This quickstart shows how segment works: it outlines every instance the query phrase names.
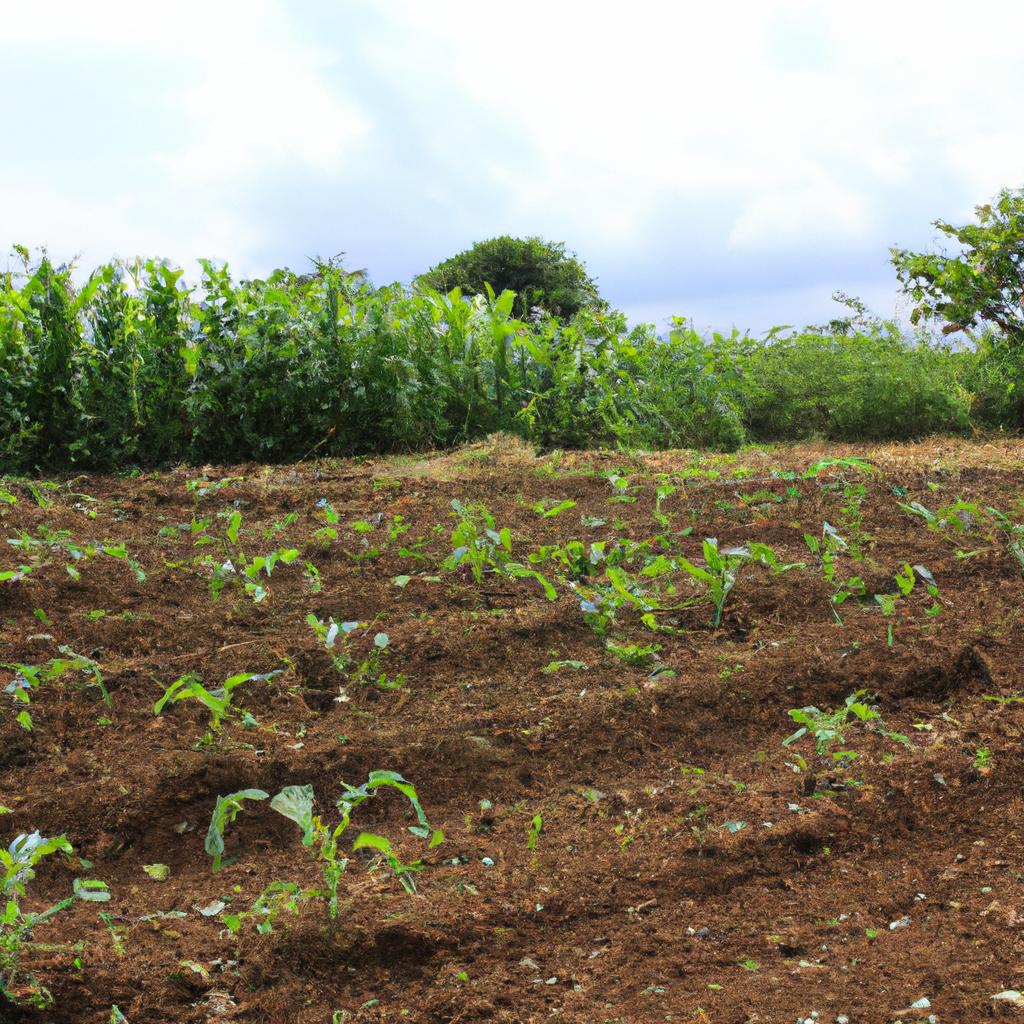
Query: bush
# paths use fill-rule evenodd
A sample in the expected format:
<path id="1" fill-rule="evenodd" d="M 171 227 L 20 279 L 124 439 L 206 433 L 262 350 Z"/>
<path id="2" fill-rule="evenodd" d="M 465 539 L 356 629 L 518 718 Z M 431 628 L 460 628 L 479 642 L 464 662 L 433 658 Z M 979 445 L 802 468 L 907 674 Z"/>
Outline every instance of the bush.
<path id="1" fill-rule="evenodd" d="M 23 271 L 0 276 L 0 471 L 161 465 L 176 462 L 289 461 L 311 454 L 338 455 L 449 446 L 505 430 L 544 447 L 710 447 L 730 450 L 748 441 L 909 439 L 936 432 L 965 432 L 975 427 L 1019 429 L 1024 423 L 1024 355 L 1001 335 L 986 334 L 975 349 L 936 346 L 868 317 L 761 341 L 742 334 L 701 336 L 680 319 L 664 340 L 647 325 L 629 330 L 622 314 L 586 309 L 569 319 L 545 315 L 517 320 L 513 291 L 471 296 L 395 286 L 380 289 L 328 262 L 306 276 L 278 269 L 265 280 L 233 281 L 227 269 L 205 262 L 198 291 L 185 286 L 181 271 L 158 261 L 108 264 L 76 289 L 70 269 L 24 255 Z"/>
<path id="2" fill-rule="evenodd" d="M 608 305 L 600 297 L 595 281 L 587 274 L 584 264 L 561 243 L 553 243 L 536 236 L 521 238 L 502 236 L 480 242 L 433 267 L 417 279 L 417 284 L 446 294 L 456 288 L 469 295 L 484 295 L 489 287 L 496 294 L 508 290 L 515 293 L 514 313 L 521 318 L 527 317 L 535 306 L 552 315 L 570 318 L 582 310 L 605 311 Z"/>
<path id="3" fill-rule="evenodd" d="M 931 433 L 948 432 L 958 433 L 970 430 L 970 398 L 956 380 L 957 354 L 894 333 L 880 331 L 834 336 L 802 333 L 773 341 L 752 351 L 748 359 L 744 400 L 744 420 L 755 439 L 767 441 L 817 437 L 845 441 L 919 438 Z"/>

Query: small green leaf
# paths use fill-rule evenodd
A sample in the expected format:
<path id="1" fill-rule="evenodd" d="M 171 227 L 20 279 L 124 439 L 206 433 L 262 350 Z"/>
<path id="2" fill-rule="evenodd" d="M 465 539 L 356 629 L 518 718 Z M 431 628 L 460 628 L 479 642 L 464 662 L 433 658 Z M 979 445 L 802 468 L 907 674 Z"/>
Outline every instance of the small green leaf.
<path id="1" fill-rule="evenodd" d="M 314 793 L 312 785 L 298 786 L 284 787 L 271 801 L 271 808 L 297 824 L 303 831 L 303 845 L 312 845 L 314 835 L 313 812 Z"/>

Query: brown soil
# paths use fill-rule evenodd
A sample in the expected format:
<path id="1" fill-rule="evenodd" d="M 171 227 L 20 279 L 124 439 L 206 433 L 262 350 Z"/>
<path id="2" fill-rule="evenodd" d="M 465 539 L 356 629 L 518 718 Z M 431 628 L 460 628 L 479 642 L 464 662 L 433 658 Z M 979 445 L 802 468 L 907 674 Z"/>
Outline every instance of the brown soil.
<path id="1" fill-rule="evenodd" d="M 42 664 L 64 644 L 101 664 L 112 707 L 70 673 L 33 691 L 31 733 L 16 725 L 7 668 L 0 675 L 0 836 L 4 847 L 20 832 L 64 833 L 91 868 L 57 855 L 42 863 L 26 904 L 38 910 L 69 893 L 74 876 L 106 880 L 110 904 L 80 903 L 37 929 L 24 963 L 55 998 L 49 1011 L 0 1008 L 2 1021 L 108 1022 L 115 1003 L 131 1024 L 162 1022 L 548 1021 L 791 1022 L 817 1013 L 819 1022 L 1010 1020 L 1022 1011 L 992 994 L 1024 987 L 1024 702 L 1002 700 L 1024 692 L 1021 570 L 989 521 L 949 537 L 901 511 L 898 501 L 936 507 L 962 498 L 1024 520 L 1024 444 L 947 442 L 871 449 L 815 446 L 705 458 L 690 452 L 537 456 L 503 438 L 441 457 L 274 468 L 247 466 L 61 481 L 42 509 L 23 482 L 5 481 L 18 503 L 0 505 L 4 537 L 67 529 L 76 541 L 123 542 L 148 574 L 140 584 L 124 560 L 96 554 L 73 581 L 60 552 L 26 578 L 0 584 L 0 661 Z M 565 580 L 551 603 L 535 581 L 445 571 L 453 498 L 485 504 L 512 533 L 515 557 L 570 539 L 651 538 L 657 473 L 679 486 L 663 504 L 687 558 L 699 559 L 702 537 L 771 543 L 783 561 L 810 564 L 775 577 L 762 565 L 744 567 L 716 630 L 706 604 L 677 613 L 678 634 L 655 635 L 626 613 L 610 635 L 636 643 L 660 642 L 660 676 L 622 663 L 589 628 Z M 275 879 L 318 885 L 319 870 L 293 824 L 256 803 L 227 832 L 227 865 L 215 875 L 202 843 L 217 794 L 313 782 L 320 812 L 331 821 L 342 780 L 359 785 L 373 768 L 396 769 L 417 786 L 429 818 L 448 838 L 432 852 L 406 833 L 400 851 L 427 861 L 410 896 L 386 867 L 354 855 L 345 876 L 339 926 L 329 931 L 323 904 L 311 901 L 261 936 L 249 920 L 236 935 L 196 910 L 216 899 L 241 912 Z M 938 616 L 920 584 L 892 618 L 849 600 L 836 623 L 827 585 L 802 540 L 827 520 L 861 545 L 863 560 L 841 557 L 841 571 L 882 592 L 905 562 L 927 565 L 941 589 Z M 219 537 L 233 508 L 243 512 L 241 543 L 249 557 L 289 545 L 302 555 L 276 568 L 259 605 L 231 586 L 212 604 L 192 533 L 167 529 L 210 515 Z M 283 672 L 235 693 L 260 727 L 228 722 L 215 743 L 203 745 L 206 711 L 182 701 L 157 718 L 151 706 L 171 681 L 194 671 L 211 687 L 237 671 Z M 382 668 L 407 680 L 399 690 L 343 682 L 304 618 L 377 621 L 352 642 L 363 653 L 376 629 L 392 640 Z M 808 736 L 786 748 L 794 707 L 834 708 L 862 687 L 901 743 L 858 723 L 823 757 Z M 413 819 L 399 794 L 384 793 L 358 810 L 354 824 L 399 839 Z M 799 475 L 817 459 L 856 454 L 874 461 L 876 476 L 836 467 L 811 480 Z M 356 560 L 361 537 L 346 524 L 382 515 L 379 558 Z M 338 541 L 316 541 L 322 497 L 340 514 Z M 632 502 L 611 502 L 610 468 L 628 475 Z M 546 519 L 528 506 L 569 497 L 578 507 Z M 4 543 L 0 571 L 29 561 L 26 553 Z M 313 594 L 301 568 L 307 560 L 319 568 L 323 590 Z M 239 478 L 203 496 L 186 481 Z M 586 670 L 541 671 L 553 660 L 583 660 Z M 411 527 L 393 542 L 386 533 L 395 513 Z M 109 913 L 124 951 L 120 956 L 98 911 Z M 167 864 L 167 881 L 150 879 L 143 865 Z M 262 534 L 292 511 L 297 518 L 269 539 Z M 421 536 L 423 560 L 398 555 Z M 539 813 L 544 827 L 531 850 L 529 824 Z M 860 755 L 846 765 L 829 755 L 840 748 Z M 855 483 L 865 483 L 857 525 Z"/>

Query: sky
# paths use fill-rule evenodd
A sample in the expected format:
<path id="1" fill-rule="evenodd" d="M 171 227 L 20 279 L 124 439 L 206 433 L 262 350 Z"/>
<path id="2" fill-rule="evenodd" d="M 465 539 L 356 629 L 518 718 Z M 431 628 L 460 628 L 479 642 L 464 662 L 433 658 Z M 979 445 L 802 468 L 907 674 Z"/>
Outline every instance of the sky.
<path id="1" fill-rule="evenodd" d="M 86 268 L 113 257 L 167 256 L 194 277 L 199 256 L 225 261 L 243 278 L 345 251 L 349 268 L 366 268 L 375 284 L 404 281 L 480 239 L 508 233 L 565 242 L 583 260 L 606 298 L 632 318 L 662 327 L 676 314 L 704 329 L 751 329 L 822 322 L 839 311 L 829 296 L 837 289 L 859 296 L 884 317 L 906 312 L 889 261 L 889 246 L 930 249 L 940 242 L 933 220 L 965 221 L 1001 188 L 1023 186 L 1024 5 L 1017 0 L 829 3 L 821 0 L 733 0 L 729 4 L 524 0 L 514 5 L 412 0 L 245 0 L 178 0 L 172 5 L 102 0 L 33 4 L 0 0 L 0 80 L 6 116 L 0 143 L 0 243 L 41 246 Z"/>

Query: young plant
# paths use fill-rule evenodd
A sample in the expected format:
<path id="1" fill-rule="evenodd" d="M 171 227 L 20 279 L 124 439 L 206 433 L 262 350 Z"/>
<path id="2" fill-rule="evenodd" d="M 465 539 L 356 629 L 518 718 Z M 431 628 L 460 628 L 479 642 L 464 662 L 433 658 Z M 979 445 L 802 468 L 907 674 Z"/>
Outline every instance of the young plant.
<path id="1" fill-rule="evenodd" d="M 290 883 L 278 883 L 277 893 L 292 901 L 293 908 L 307 899 L 324 899 L 330 926 L 334 928 L 338 913 L 339 885 L 350 859 L 342 852 L 342 840 L 351 823 L 352 812 L 382 787 L 391 787 L 406 796 L 416 815 L 418 823 L 407 830 L 415 836 L 429 841 L 429 849 L 444 841 L 444 833 L 431 828 L 414 786 L 396 772 L 377 770 L 371 772 L 366 783 L 357 788 L 343 783 L 345 791 L 336 804 L 340 817 L 336 825 L 327 823 L 314 813 L 314 794 L 312 785 L 284 787 L 270 802 L 271 809 L 299 825 L 303 845 L 311 849 L 321 867 L 324 889 L 301 890 Z M 219 871 L 225 849 L 224 833 L 243 808 L 243 800 L 268 800 L 269 794 L 259 789 L 248 789 L 218 798 L 205 842 L 206 851 L 212 858 L 214 871 Z M 352 843 L 351 850 L 370 849 L 381 854 L 409 893 L 416 892 L 412 874 L 422 868 L 422 862 L 403 863 L 387 838 L 376 833 L 360 832 Z M 267 891 L 260 898 L 268 906 Z M 269 914 L 263 925 L 272 926 Z M 254 905 L 253 910 L 261 914 L 264 910 Z"/>
<path id="2" fill-rule="evenodd" d="M 906 563 L 893 577 L 898 589 L 897 593 L 882 593 L 873 595 L 884 616 L 890 618 L 894 616 L 899 602 L 909 597 L 914 590 L 918 577 L 922 580 L 933 603 L 929 608 L 925 610 L 925 614 L 932 617 L 938 615 L 942 608 L 937 585 L 932 575 L 927 568 L 922 565 L 912 566 Z M 890 648 L 893 643 L 893 628 L 891 622 L 887 628 L 887 641 Z"/>
<path id="3" fill-rule="evenodd" d="M 821 540 L 808 533 L 804 533 L 804 540 L 811 553 L 820 559 L 823 577 L 835 590 L 831 600 L 831 610 L 838 624 L 844 624 L 837 608 L 851 597 L 860 598 L 866 595 L 866 589 L 862 579 L 858 576 L 850 576 L 844 581 L 838 577 L 838 556 L 850 550 L 846 541 L 831 524 L 826 521 L 823 525 Z"/>
<path id="4" fill-rule="evenodd" d="M 570 499 L 555 502 L 545 499 L 529 505 L 531 509 L 543 518 L 553 518 L 559 515 L 563 512 L 576 507 L 577 501 Z"/>
<path id="5" fill-rule="evenodd" d="M 705 588 L 706 595 L 713 605 L 714 611 L 711 622 L 712 628 L 720 625 L 725 602 L 735 585 L 738 573 L 741 567 L 751 562 L 758 561 L 767 565 L 776 573 L 785 572 L 793 568 L 803 567 L 803 563 L 781 564 L 772 547 L 759 543 L 751 543 L 743 547 L 720 550 L 716 538 L 708 538 L 703 541 L 704 567 L 696 566 L 684 557 L 679 555 L 678 565 Z"/>
<path id="6" fill-rule="evenodd" d="M 652 644 L 620 643 L 609 640 L 606 644 L 607 649 L 619 659 L 623 664 L 634 667 L 650 667 L 654 661 L 658 659 L 658 653 L 661 649 L 661 645 L 656 643 Z"/>
<path id="7" fill-rule="evenodd" d="M 106 706 L 111 707 L 112 701 L 99 666 L 97 662 L 83 655 L 78 654 L 65 644 L 58 647 L 64 657 L 56 658 L 37 666 L 20 663 L 3 663 L 3 667 L 15 671 L 15 678 L 4 688 L 4 692 L 12 695 L 16 704 L 25 705 L 15 718 L 24 730 L 32 731 L 33 721 L 28 709 L 31 702 L 31 693 L 43 683 L 56 679 L 69 672 L 76 672 L 83 676 L 86 687 L 97 687 Z"/>
<path id="8" fill-rule="evenodd" d="M 866 702 L 871 696 L 867 690 L 860 690 L 847 697 L 843 705 L 831 712 L 822 711 L 815 706 L 807 706 L 801 709 L 793 709 L 789 711 L 790 718 L 799 725 L 798 729 L 782 742 L 787 747 L 809 734 L 814 738 L 816 754 L 824 755 L 833 743 L 844 744 L 848 728 L 856 723 L 875 722 L 874 730 L 889 739 L 905 744 L 910 743 L 905 735 L 886 730 L 879 713 Z M 845 761 L 856 755 L 849 751 L 840 751 L 831 755 L 835 761 Z"/>
<path id="9" fill-rule="evenodd" d="M 486 572 L 513 578 L 527 578 L 536 580 L 542 587 L 548 600 L 555 600 L 557 596 L 555 589 L 541 573 L 513 560 L 511 534 L 508 526 L 498 530 L 492 515 L 482 504 L 466 505 L 454 498 L 451 503 L 453 512 L 460 520 L 451 534 L 452 553 L 441 565 L 448 571 L 465 568 L 477 584 L 481 583 Z"/>
<path id="10" fill-rule="evenodd" d="M 154 704 L 153 711 L 155 715 L 161 714 L 167 704 L 188 700 L 196 700 L 210 711 L 209 731 L 204 739 L 207 743 L 213 740 L 213 734 L 220 732 L 222 722 L 233 715 L 239 715 L 244 728 L 253 728 L 258 724 L 255 719 L 247 710 L 232 707 L 233 692 L 242 684 L 254 680 L 265 681 L 278 674 L 279 670 L 265 674 L 241 673 L 231 676 L 218 688 L 209 690 L 203 686 L 200 677 L 192 673 L 184 675 L 168 686 L 164 693 Z"/>
<path id="11" fill-rule="evenodd" d="M 1008 551 L 1016 562 L 1022 573 L 1024 573 L 1024 524 L 1013 522 L 1008 516 L 994 508 L 990 507 L 985 510 L 992 516 L 1000 530 L 1002 530 L 1006 538 Z"/>
<path id="12" fill-rule="evenodd" d="M 242 523 L 242 512 L 235 510 L 230 513 L 223 540 L 218 542 L 220 550 L 219 558 L 207 555 L 199 560 L 199 564 L 206 566 L 211 572 L 209 588 L 211 602 L 216 602 L 228 583 L 235 583 L 256 603 L 260 603 L 270 595 L 262 581 L 264 577 L 269 580 L 277 564 L 292 564 L 299 556 L 299 549 L 282 547 L 266 554 L 249 559 L 242 548 L 239 537 Z"/>
<path id="13" fill-rule="evenodd" d="M 0 963 L 0 997 L 16 1004 L 25 1003 L 42 1009 L 52 1004 L 52 996 L 30 973 L 23 970 L 21 964 L 22 956 L 33 949 L 32 934 L 34 929 L 73 904 L 75 899 L 91 902 L 103 902 L 110 899 L 106 884 L 97 880 L 74 879 L 73 894 L 41 912 L 30 912 L 21 907 L 28 885 L 35 876 L 35 868 L 43 858 L 57 852 L 71 856 L 73 849 L 65 836 L 46 838 L 37 832 L 18 835 L 6 850 L 0 849 Z"/>
<path id="14" fill-rule="evenodd" d="M 359 683 L 373 683 L 382 689 L 399 689 L 406 683 L 402 674 L 390 678 L 381 668 L 381 661 L 390 651 L 390 636 L 384 632 L 377 632 L 365 657 L 360 660 L 353 652 L 350 637 L 368 624 L 354 621 L 346 621 L 339 624 L 332 618 L 321 620 L 313 613 L 308 613 L 306 622 L 331 655 L 333 667 L 349 681 Z"/>

